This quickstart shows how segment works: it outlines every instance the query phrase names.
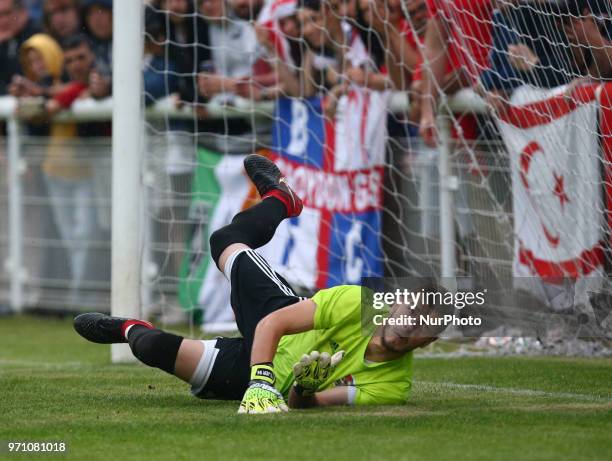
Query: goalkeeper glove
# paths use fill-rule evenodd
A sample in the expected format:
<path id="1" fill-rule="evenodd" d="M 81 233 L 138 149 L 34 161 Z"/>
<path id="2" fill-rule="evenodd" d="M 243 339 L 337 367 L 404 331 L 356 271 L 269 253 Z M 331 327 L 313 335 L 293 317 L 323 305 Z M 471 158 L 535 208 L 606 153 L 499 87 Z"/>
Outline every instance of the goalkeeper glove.
<path id="1" fill-rule="evenodd" d="M 281 393 L 274 387 L 275 379 L 272 363 L 256 364 L 251 367 L 251 379 L 238 411 L 239 414 L 256 414 L 286 412 L 288 408 Z"/>
<path id="2" fill-rule="evenodd" d="M 344 358 L 345 351 L 337 351 L 332 357 L 326 352 L 320 353 L 317 351 L 313 351 L 309 354 L 304 354 L 298 363 L 293 365 L 293 370 L 295 378 L 294 386 L 298 395 L 311 395 L 315 393 L 322 384 L 326 381 L 340 361 Z"/>

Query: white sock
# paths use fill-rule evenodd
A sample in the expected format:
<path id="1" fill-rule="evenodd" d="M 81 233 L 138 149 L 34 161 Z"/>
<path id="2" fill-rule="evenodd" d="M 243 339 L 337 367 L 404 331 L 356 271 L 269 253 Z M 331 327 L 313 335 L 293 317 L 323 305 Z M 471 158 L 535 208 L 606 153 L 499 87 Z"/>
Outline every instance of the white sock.
<path id="1" fill-rule="evenodd" d="M 136 325 L 138 324 L 133 324 L 129 326 L 125 331 L 124 336 L 127 341 L 128 339 L 129 331 Z"/>

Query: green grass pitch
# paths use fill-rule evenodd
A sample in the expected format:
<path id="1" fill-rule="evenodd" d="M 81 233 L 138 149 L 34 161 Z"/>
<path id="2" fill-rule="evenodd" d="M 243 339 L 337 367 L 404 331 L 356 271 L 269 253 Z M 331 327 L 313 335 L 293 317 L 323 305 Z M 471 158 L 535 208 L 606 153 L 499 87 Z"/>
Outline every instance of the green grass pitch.
<path id="1" fill-rule="evenodd" d="M 106 460 L 110 459 L 149 460 L 165 459 L 178 460 L 377 460 L 424 459 L 527 460 L 604 460 L 612 457 L 612 360 L 600 359 L 506 357 L 480 357 L 447 359 L 421 358 L 415 360 L 413 392 L 409 404 L 399 407 L 348 408 L 296 411 L 283 415 L 247 416 L 236 414 L 237 402 L 201 401 L 190 396 L 187 385 L 161 372 L 141 365 L 110 365 L 108 347 L 86 343 L 73 332 L 70 321 L 24 317 L 0 317 L 0 440 L 65 440 L 69 445 L 69 455 L 55 459 Z M 0 458 L 17 460 L 23 456 L 3 453 Z M 38 455 L 35 459 L 47 458 L 51 455 Z"/>

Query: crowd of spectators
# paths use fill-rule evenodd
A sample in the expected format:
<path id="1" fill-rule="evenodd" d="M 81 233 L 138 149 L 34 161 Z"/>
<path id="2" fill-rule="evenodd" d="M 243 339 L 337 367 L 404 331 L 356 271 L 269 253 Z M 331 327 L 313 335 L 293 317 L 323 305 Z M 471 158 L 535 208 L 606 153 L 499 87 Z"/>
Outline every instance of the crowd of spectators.
<path id="1" fill-rule="evenodd" d="M 473 87 L 490 102 L 492 111 L 504 111 L 513 90 L 524 84 L 548 88 L 565 84 L 579 85 L 583 80 L 612 78 L 612 10 L 606 0 L 149 0 L 145 2 L 143 78 L 145 104 L 170 96 L 177 106 L 192 106 L 196 115 L 192 121 L 170 121 L 166 127 L 169 132 L 188 133 L 200 146 L 224 153 L 247 153 L 256 147 L 259 132 L 267 128 L 257 119 L 212 120 L 206 111 L 207 103 L 218 101 L 231 104 L 236 96 L 257 101 L 287 96 L 298 97 L 324 96 L 325 115 L 333 116 L 338 100 L 356 85 L 376 91 L 399 90 L 409 94 L 410 107 L 400 119 L 406 133 L 431 147 L 436 145 L 436 111 L 442 95 Z M 0 0 L 0 96 L 10 94 L 22 99 L 35 98 L 39 115 L 28 124 L 29 133 L 57 139 L 108 134 L 110 127 L 90 124 L 79 125 L 53 122 L 53 116 L 80 98 L 102 99 L 112 95 L 112 0 Z M 76 203 L 87 203 L 89 170 L 81 163 L 72 163 L 70 149 L 55 149 L 51 143 L 43 168 L 51 197 L 74 197 Z M 72 207 L 72 217 L 58 205 L 55 219 L 65 241 L 79 242 L 88 231 L 86 205 Z M 169 171 L 188 178 L 193 154 L 186 143 L 185 152 L 174 155 Z M 464 139 L 476 139 L 481 133 L 477 118 L 462 115 L 458 120 Z M 84 255 L 74 249 L 71 263 L 77 279 Z"/>
<path id="2" fill-rule="evenodd" d="M 194 104 L 200 118 L 206 118 L 205 103 L 211 100 L 239 96 L 260 100 L 282 96 L 305 97 L 324 94 L 330 115 L 338 98 L 354 85 L 380 90 L 409 91 L 411 104 L 409 115 L 427 144 L 434 144 L 434 117 L 440 95 L 473 86 L 489 97 L 507 100 L 513 89 L 525 83 L 550 88 L 582 78 L 608 78 L 612 73 L 610 54 L 611 23 L 609 2 L 599 0 L 182 0 L 150 0 L 146 2 L 145 28 L 145 101 L 149 103 L 174 93 L 177 104 Z M 112 0 L 0 0 L 0 95 L 9 93 L 18 96 L 45 96 L 52 106 L 71 79 L 61 56 L 61 75 L 28 76 L 23 65 L 37 49 L 23 44 L 32 37 L 41 33 L 60 48 L 60 56 L 77 37 L 83 37 L 95 58 L 80 97 L 104 98 L 112 93 Z M 234 136 L 252 132 L 251 123 L 222 123 L 216 128 L 212 122 L 205 124 L 210 133 Z M 224 152 L 244 149 L 240 144 L 221 146 Z M 464 132 L 471 136 L 476 128 L 465 126 Z"/>

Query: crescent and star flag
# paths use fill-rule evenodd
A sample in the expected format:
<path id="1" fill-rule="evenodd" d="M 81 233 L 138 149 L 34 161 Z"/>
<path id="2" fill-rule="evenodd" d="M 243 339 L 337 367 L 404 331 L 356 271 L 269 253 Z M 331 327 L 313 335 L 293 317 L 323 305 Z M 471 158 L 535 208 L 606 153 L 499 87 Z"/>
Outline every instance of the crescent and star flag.
<path id="1" fill-rule="evenodd" d="M 602 159 L 609 158 L 610 152 L 604 141 L 610 138 L 609 126 L 609 107 L 601 104 L 602 95 L 607 95 L 608 90 L 605 85 L 588 84 L 572 90 L 562 87 L 550 90 L 524 86 L 514 92 L 509 110 L 501 116 L 500 127 L 511 160 L 514 214 L 514 277 L 536 276 L 543 279 L 578 278 L 602 273 L 604 258 L 604 241 L 607 233 L 605 204 L 607 192 L 602 185 Z"/>

